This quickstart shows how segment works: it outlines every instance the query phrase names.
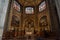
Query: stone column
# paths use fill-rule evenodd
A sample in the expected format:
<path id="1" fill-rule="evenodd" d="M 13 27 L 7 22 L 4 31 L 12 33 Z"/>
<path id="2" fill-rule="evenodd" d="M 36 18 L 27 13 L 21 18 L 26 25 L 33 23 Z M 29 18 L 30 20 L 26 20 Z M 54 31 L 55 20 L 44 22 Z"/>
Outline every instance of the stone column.
<path id="1" fill-rule="evenodd" d="M 3 29 L 5 20 L 7 9 L 8 5 L 8 1 L 10 0 L 0 0 L 0 40 L 1 40 L 2 35 L 3 33 Z"/>
<path id="2" fill-rule="evenodd" d="M 55 0 L 56 5 L 58 14 L 59 20 L 60 23 L 60 0 Z"/>

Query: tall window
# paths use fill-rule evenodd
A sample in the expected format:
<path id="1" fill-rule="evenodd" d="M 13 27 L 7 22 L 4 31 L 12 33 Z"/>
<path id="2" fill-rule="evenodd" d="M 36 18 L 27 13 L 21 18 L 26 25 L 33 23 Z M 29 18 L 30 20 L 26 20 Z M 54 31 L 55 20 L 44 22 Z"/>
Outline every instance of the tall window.
<path id="1" fill-rule="evenodd" d="M 33 14 L 34 12 L 34 11 L 33 7 L 26 7 L 25 12 L 27 14 Z"/>
<path id="2" fill-rule="evenodd" d="M 13 6 L 14 9 L 20 12 L 20 4 L 17 3 L 19 2 L 14 1 Z"/>
<path id="3" fill-rule="evenodd" d="M 39 6 L 39 12 L 43 11 L 44 9 L 45 11 L 46 6 L 46 2 L 44 0 Z"/>

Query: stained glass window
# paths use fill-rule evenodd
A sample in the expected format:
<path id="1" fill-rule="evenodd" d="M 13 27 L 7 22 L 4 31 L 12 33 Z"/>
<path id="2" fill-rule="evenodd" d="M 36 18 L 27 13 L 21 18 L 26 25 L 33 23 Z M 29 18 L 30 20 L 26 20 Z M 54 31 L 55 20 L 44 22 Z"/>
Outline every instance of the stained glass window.
<path id="1" fill-rule="evenodd" d="M 20 4 L 17 3 L 19 2 L 14 1 L 13 6 L 14 9 L 20 12 Z"/>
<path id="2" fill-rule="evenodd" d="M 25 13 L 28 14 L 33 14 L 34 12 L 34 11 L 33 7 L 28 7 L 25 9 Z"/>
<path id="3" fill-rule="evenodd" d="M 43 11 L 44 9 L 45 11 L 46 6 L 46 2 L 44 0 L 39 6 L 39 12 Z"/>

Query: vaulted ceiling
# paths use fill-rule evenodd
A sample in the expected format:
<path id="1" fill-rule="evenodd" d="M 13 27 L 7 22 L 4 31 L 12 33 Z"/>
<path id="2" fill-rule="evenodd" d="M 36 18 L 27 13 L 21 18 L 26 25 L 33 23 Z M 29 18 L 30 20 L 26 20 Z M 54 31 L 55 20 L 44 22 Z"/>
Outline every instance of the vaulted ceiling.
<path id="1" fill-rule="evenodd" d="M 35 6 L 39 4 L 42 0 L 18 0 L 21 5 L 26 6 Z"/>

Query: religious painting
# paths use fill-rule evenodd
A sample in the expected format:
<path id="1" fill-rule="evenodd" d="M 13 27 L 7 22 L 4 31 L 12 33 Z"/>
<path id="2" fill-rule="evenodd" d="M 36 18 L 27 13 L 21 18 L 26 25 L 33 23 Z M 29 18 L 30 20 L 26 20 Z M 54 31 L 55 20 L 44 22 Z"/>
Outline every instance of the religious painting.
<path id="1" fill-rule="evenodd" d="M 19 27 L 19 22 L 20 22 L 18 17 L 13 15 L 12 18 L 11 25 L 17 27 Z"/>
<path id="2" fill-rule="evenodd" d="M 39 22 L 40 27 L 43 27 L 48 26 L 47 17 L 48 16 L 44 16 L 40 18 L 40 24 Z"/>

